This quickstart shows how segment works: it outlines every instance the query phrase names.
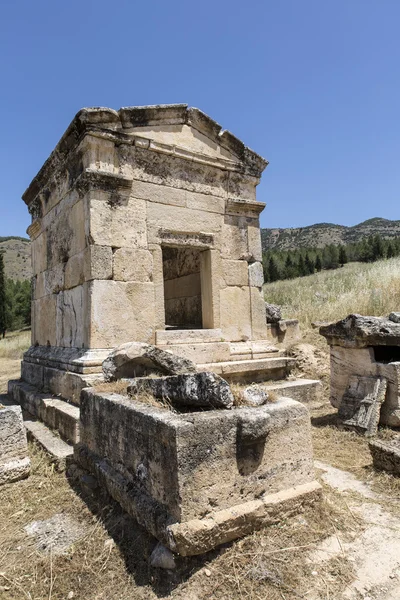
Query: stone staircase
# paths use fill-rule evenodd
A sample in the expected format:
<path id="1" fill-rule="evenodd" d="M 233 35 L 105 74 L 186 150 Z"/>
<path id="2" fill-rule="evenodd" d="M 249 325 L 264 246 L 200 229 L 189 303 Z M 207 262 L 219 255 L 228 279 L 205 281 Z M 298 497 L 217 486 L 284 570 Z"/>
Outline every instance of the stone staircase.
<path id="1" fill-rule="evenodd" d="M 156 332 L 156 346 L 196 362 L 199 371 L 213 371 L 230 382 L 241 382 L 245 383 L 262 382 L 266 389 L 309 405 L 318 403 L 321 392 L 321 383 L 316 380 L 296 378 L 291 374 L 296 365 L 296 359 L 287 356 L 284 346 L 276 346 L 265 340 L 256 341 L 230 342 L 224 341 L 220 330 L 171 330 Z M 58 372 L 46 378 L 46 370 L 41 381 L 36 381 L 38 371 L 33 362 L 29 363 L 24 359 L 25 364 L 22 370 L 22 379 L 9 382 L 8 390 L 9 396 L 14 403 L 18 403 L 23 409 L 28 436 L 36 440 L 52 457 L 59 468 L 63 468 L 67 458 L 73 454 L 73 447 L 79 440 L 79 389 L 102 381 L 101 366 L 105 351 L 96 351 L 100 354 L 95 362 L 91 356 L 90 368 L 82 367 L 83 373 L 74 373 L 69 370 L 55 369 L 55 365 L 43 367 Z M 43 393 L 44 387 L 51 390 Z M 63 394 L 64 389 L 71 392 Z M 31 378 L 29 369 L 33 371 Z M 84 372 L 90 369 L 90 374 Z M 71 375 L 74 379 L 71 385 Z M 30 384 L 25 380 L 30 378 Z"/>

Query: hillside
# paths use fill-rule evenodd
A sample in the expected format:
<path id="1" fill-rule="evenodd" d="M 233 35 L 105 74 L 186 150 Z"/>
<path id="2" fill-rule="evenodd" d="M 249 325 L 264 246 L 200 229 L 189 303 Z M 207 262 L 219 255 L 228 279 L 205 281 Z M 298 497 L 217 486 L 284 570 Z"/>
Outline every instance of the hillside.
<path id="1" fill-rule="evenodd" d="M 4 251 L 4 261 L 6 277 L 16 280 L 23 280 L 30 279 L 31 275 L 31 252 L 30 241 L 27 239 L 15 237 L 0 237 L 0 252 Z"/>
<path id="2" fill-rule="evenodd" d="M 330 244 L 348 244 L 361 241 L 362 239 L 371 235 L 379 234 L 385 238 L 400 236 L 400 220 L 393 221 L 381 218 L 374 218 L 365 221 L 357 225 L 350 227 L 329 223 L 321 223 L 301 228 L 271 229 L 262 229 L 261 231 L 263 250 L 273 249 L 282 250 L 295 249 L 301 247 L 323 247 Z"/>

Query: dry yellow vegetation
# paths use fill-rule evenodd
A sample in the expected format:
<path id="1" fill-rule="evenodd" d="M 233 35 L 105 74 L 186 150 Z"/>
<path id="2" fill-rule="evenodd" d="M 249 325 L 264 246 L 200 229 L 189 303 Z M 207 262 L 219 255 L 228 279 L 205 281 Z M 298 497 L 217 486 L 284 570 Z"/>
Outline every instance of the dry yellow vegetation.
<path id="1" fill-rule="evenodd" d="M 282 306 L 284 318 L 296 318 L 307 329 L 313 321 L 332 321 L 341 319 L 352 313 L 376 316 L 382 316 L 400 310 L 400 257 L 384 260 L 373 263 L 351 263 L 339 269 L 330 271 L 324 271 L 305 277 L 271 283 L 264 286 L 265 299 L 270 303 L 278 304 Z"/>

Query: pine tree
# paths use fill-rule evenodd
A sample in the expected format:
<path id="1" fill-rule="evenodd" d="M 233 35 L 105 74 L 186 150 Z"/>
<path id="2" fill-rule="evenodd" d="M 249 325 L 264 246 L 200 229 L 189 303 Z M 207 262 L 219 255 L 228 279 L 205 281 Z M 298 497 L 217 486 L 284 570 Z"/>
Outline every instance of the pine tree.
<path id="1" fill-rule="evenodd" d="M 306 275 L 306 271 L 304 259 L 302 255 L 300 254 L 299 260 L 298 263 L 298 275 L 301 277 Z"/>
<path id="2" fill-rule="evenodd" d="M 304 265 L 305 263 L 305 270 L 307 274 L 313 274 L 314 272 L 315 267 L 314 263 L 310 258 L 308 253 L 306 253 L 305 258 Z"/>
<path id="3" fill-rule="evenodd" d="M 387 259 L 392 258 L 395 256 L 395 249 L 390 240 L 387 245 L 386 254 Z"/>
<path id="4" fill-rule="evenodd" d="M 348 262 L 348 258 L 347 254 L 346 249 L 344 246 L 340 246 L 339 251 L 339 264 L 342 266 Z"/>
<path id="5" fill-rule="evenodd" d="M 271 282 L 279 280 L 280 277 L 278 268 L 275 260 L 273 256 L 271 256 L 269 260 L 268 267 L 268 280 Z"/>
<path id="6" fill-rule="evenodd" d="M 374 261 L 378 260 L 384 257 L 384 248 L 381 236 L 377 234 L 371 238 L 371 259 Z"/>
<path id="7" fill-rule="evenodd" d="M 317 254 L 315 264 L 315 268 L 317 272 L 321 272 L 322 268 L 322 264 L 321 259 L 319 254 Z"/>
<path id="8" fill-rule="evenodd" d="M 7 304 L 6 291 L 4 269 L 4 264 L 3 253 L 0 253 L 0 334 L 4 339 L 7 326 Z"/>

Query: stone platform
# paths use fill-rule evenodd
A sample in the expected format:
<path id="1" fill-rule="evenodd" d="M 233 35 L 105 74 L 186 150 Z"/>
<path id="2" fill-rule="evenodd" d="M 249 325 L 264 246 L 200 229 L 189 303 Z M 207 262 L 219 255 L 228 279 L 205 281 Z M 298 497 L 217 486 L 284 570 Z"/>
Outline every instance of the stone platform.
<path id="1" fill-rule="evenodd" d="M 81 399 L 81 442 L 74 447 L 76 460 L 95 475 L 116 501 L 153 535 L 173 551 L 183 555 L 201 554 L 222 543 L 235 539 L 300 509 L 301 505 L 316 501 L 320 495 L 320 486 L 315 482 L 308 410 L 298 402 L 285 398 L 261 407 L 179 413 L 148 405 L 118 394 L 96 394 L 94 390 L 84 390 Z"/>

